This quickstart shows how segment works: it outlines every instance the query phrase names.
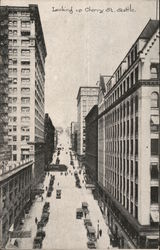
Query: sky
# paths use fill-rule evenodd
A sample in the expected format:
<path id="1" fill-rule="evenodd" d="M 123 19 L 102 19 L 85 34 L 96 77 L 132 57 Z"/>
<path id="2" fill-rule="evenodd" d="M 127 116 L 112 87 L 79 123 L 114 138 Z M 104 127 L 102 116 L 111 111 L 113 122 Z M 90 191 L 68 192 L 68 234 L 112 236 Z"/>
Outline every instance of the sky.
<path id="1" fill-rule="evenodd" d="M 96 86 L 100 74 L 105 75 L 112 75 L 115 70 L 118 66 L 149 20 L 150 19 L 156 19 L 156 0 L 91 0 L 68 0 L 64 1 L 60 0 L 1 0 L 1 5 L 14 5 L 23 6 L 29 4 L 38 4 L 40 15 L 47 51 L 47 56 L 45 66 L 46 75 L 45 76 L 45 112 L 49 114 L 54 125 L 65 127 L 70 125 L 71 121 L 77 121 L 77 97 L 79 86 Z M 128 7 L 133 11 L 118 11 L 124 10 Z"/>

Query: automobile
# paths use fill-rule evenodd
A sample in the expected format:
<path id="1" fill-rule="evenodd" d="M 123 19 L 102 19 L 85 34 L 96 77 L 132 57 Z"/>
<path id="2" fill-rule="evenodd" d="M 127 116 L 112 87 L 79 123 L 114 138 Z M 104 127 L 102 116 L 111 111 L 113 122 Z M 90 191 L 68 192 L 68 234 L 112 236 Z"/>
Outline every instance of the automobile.
<path id="1" fill-rule="evenodd" d="M 45 202 L 44 207 L 49 209 L 50 205 L 50 203 L 49 202 Z"/>
<path id="2" fill-rule="evenodd" d="M 96 249 L 96 247 L 95 242 L 91 241 L 88 241 L 87 243 L 87 247 L 90 249 Z"/>
<path id="3" fill-rule="evenodd" d="M 43 228 L 45 224 L 42 220 L 38 222 L 37 225 L 37 229 Z"/>
<path id="4" fill-rule="evenodd" d="M 84 212 L 84 213 L 88 214 L 89 212 L 88 207 L 88 203 L 86 202 L 82 202 L 82 208 Z"/>
<path id="5" fill-rule="evenodd" d="M 81 208 L 77 208 L 76 211 L 76 219 L 81 219 L 83 216 L 83 210 Z"/>
<path id="6" fill-rule="evenodd" d="M 49 212 L 43 212 L 41 217 L 41 221 L 45 224 L 44 225 L 48 222 L 49 216 Z"/>
<path id="7" fill-rule="evenodd" d="M 89 240 L 92 241 L 96 241 L 97 240 L 96 237 L 96 232 L 93 226 L 88 226 L 86 227 L 87 231 L 87 235 Z"/>
<path id="8" fill-rule="evenodd" d="M 38 248 L 42 248 L 42 238 L 40 237 L 35 237 L 33 243 L 33 247 L 34 249 Z"/>
<path id="9" fill-rule="evenodd" d="M 46 235 L 45 231 L 41 229 L 38 229 L 37 234 L 36 232 L 36 237 L 41 237 L 42 239 L 43 240 Z"/>
<path id="10" fill-rule="evenodd" d="M 56 192 L 56 199 L 61 199 L 61 189 L 57 189 Z"/>
<path id="11" fill-rule="evenodd" d="M 90 219 L 86 219 L 85 217 L 84 222 L 85 227 L 90 226 L 92 226 L 92 223 Z"/>
<path id="12" fill-rule="evenodd" d="M 59 193 L 57 194 L 56 195 L 56 199 L 61 199 L 61 194 Z"/>
<path id="13" fill-rule="evenodd" d="M 47 197 L 50 197 L 51 195 L 51 190 L 48 190 L 47 195 Z"/>

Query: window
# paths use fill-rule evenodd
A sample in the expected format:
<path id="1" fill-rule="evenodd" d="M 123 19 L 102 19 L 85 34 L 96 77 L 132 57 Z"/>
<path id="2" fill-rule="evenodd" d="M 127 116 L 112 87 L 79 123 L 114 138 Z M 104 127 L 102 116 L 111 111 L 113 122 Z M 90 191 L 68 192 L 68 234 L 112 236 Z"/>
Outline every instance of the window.
<path id="1" fill-rule="evenodd" d="M 13 30 L 13 36 L 16 36 L 17 34 L 17 30 Z"/>
<path id="2" fill-rule="evenodd" d="M 17 141 L 17 136 L 13 136 L 13 141 Z"/>
<path id="3" fill-rule="evenodd" d="M 25 45 L 25 46 L 30 44 L 30 41 L 28 40 L 21 40 L 21 44 L 22 46 Z"/>
<path id="4" fill-rule="evenodd" d="M 21 107 L 21 112 L 24 113 L 28 113 L 30 110 L 30 108 L 28 107 Z"/>
<path id="5" fill-rule="evenodd" d="M 13 103 L 16 103 L 17 102 L 17 98 L 15 96 L 13 99 Z"/>
<path id="6" fill-rule="evenodd" d="M 123 152 L 125 155 L 125 141 L 123 141 Z"/>
<path id="7" fill-rule="evenodd" d="M 158 139 L 151 139 L 151 155 L 158 155 Z"/>
<path id="8" fill-rule="evenodd" d="M 17 59 L 12 59 L 13 65 L 17 65 Z"/>
<path id="9" fill-rule="evenodd" d="M 17 40 L 13 40 L 13 45 L 17 45 Z"/>
<path id="10" fill-rule="evenodd" d="M 17 150 L 17 146 L 15 145 L 13 145 L 13 149 L 14 151 Z"/>
<path id="11" fill-rule="evenodd" d="M 138 83 L 138 65 L 135 69 L 135 83 Z"/>
<path id="12" fill-rule="evenodd" d="M 132 49 L 131 56 L 131 65 L 134 61 L 134 51 Z"/>
<path id="13" fill-rule="evenodd" d="M 151 66 L 150 72 L 151 74 L 151 78 L 153 79 L 157 79 L 158 78 L 157 67 L 155 66 Z"/>
<path id="14" fill-rule="evenodd" d="M 13 161 L 17 161 L 17 155 L 15 154 L 13 154 Z"/>
<path id="15" fill-rule="evenodd" d="M 131 135 L 133 135 L 133 117 L 131 120 Z"/>
<path id="16" fill-rule="evenodd" d="M 138 139 L 136 139 L 135 142 L 135 154 L 138 155 Z"/>
<path id="17" fill-rule="evenodd" d="M 127 120 L 127 137 L 129 134 L 129 120 Z"/>
<path id="18" fill-rule="evenodd" d="M 28 50 L 22 49 L 21 51 L 21 55 L 26 56 L 30 54 L 30 50 Z"/>
<path id="19" fill-rule="evenodd" d="M 127 140 L 127 154 L 129 154 L 129 140 Z"/>
<path id="20" fill-rule="evenodd" d="M 131 159 L 131 177 L 133 177 L 133 161 Z"/>
<path id="21" fill-rule="evenodd" d="M 21 31 L 21 36 L 30 36 L 30 31 Z"/>
<path id="22" fill-rule="evenodd" d="M 123 136 L 125 136 L 125 122 L 123 122 Z"/>
<path id="23" fill-rule="evenodd" d="M 134 76 L 132 71 L 131 76 L 131 86 L 133 86 L 134 82 Z"/>
<path id="24" fill-rule="evenodd" d="M 22 70 L 21 68 L 21 73 L 24 74 L 29 74 L 30 73 L 30 69 L 28 68 L 23 68 Z"/>
<path id="25" fill-rule="evenodd" d="M 26 94 L 30 92 L 30 88 L 21 88 L 21 92 L 22 94 Z"/>
<path id="26" fill-rule="evenodd" d="M 14 106 L 13 108 L 13 112 L 16 112 L 17 111 L 17 107 Z"/>
<path id="27" fill-rule="evenodd" d="M 130 56 L 129 54 L 127 60 L 128 58 L 128 69 L 130 65 Z"/>
<path id="28" fill-rule="evenodd" d="M 150 122 L 151 133 L 152 132 L 158 132 L 159 130 L 159 116 L 157 115 L 151 115 Z"/>
<path id="29" fill-rule="evenodd" d="M 30 21 L 21 21 L 21 27 L 30 27 Z"/>
<path id="30" fill-rule="evenodd" d="M 13 49 L 13 54 L 14 56 L 17 55 L 17 49 Z"/>
<path id="31" fill-rule="evenodd" d="M 129 101 L 127 101 L 127 115 L 129 115 Z"/>
<path id="32" fill-rule="evenodd" d="M 138 202 L 138 184 L 135 184 L 135 201 Z"/>
<path id="33" fill-rule="evenodd" d="M 135 51 L 134 49 L 135 57 L 135 61 L 137 58 L 137 45 L 135 45 Z"/>
<path id="34" fill-rule="evenodd" d="M 135 179 L 139 178 L 138 177 L 138 162 L 136 160 L 135 165 Z"/>
<path id="35" fill-rule="evenodd" d="M 16 132 L 17 131 L 17 127 L 15 126 L 13 126 L 13 131 Z"/>
<path id="36" fill-rule="evenodd" d="M 21 129 L 22 132 L 29 132 L 30 130 L 28 126 L 22 126 Z"/>
<path id="37" fill-rule="evenodd" d="M 133 140 L 131 140 L 131 154 L 133 154 Z"/>
<path id="38" fill-rule="evenodd" d="M 125 81 L 123 81 L 123 88 L 124 94 L 126 92 Z"/>
<path id="39" fill-rule="evenodd" d="M 21 136 L 21 141 L 29 141 L 30 137 L 27 135 L 25 136 Z"/>
<path id="40" fill-rule="evenodd" d="M 17 26 L 17 21 L 13 21 L 13 26 Z"/>
<path id="41" fill-rule="evenodd" d="M 13 84 L 17 84 L 17 78 L 13 78 Z"/>
<path id="42" fill-rule="evenodd" d="M 21 61 L 21 65 L 30 65 L 30 61 L 26 60 L 28 61 Z"/>
<path id="43" fill-rule="evenodd" d="M 131 182 L 131 197 L 133 197 L 133 182 Z"/>
<path id="44" fill-rule="evenodd" d="M 30 82 L 30 78 L 21 78 L 21 83 L 24 84 L 29 84 Z"/>
<path id="45" fill-rule="evenodd" d="M 131 100 L 131 114 L 133 114 L 133 107 L 134 103 L 133 102 L 133 97 Z"/>
<path id="46" fill-rule="evenodd" d="M 138 96 L 136 96 L 135 99 L 135 112 L 138 112 Z"/>
<path id="47" fill-rule="evenodd" d="M 22 118 L 21 116 L 21 121 L 30 121 L 30 117 L 28 116 L 23 116 Z"/>
<path id="48" fill-rule="evenodd" d="M 153 92 L 151 95 L 151 108 L 157 108 L 158 106 L 158 93 L 157 92 Z"/>
<path id="49" fill-rule="evenodd" d="M 158 187 L 151 187 L 151 204 L 158 203 Z"/>
<path id="50" fill-rule="evenodd" d="M 158 163 L 151 163 L 151 179 L 156 180 L 158 180 Z"/>
<path id="51" fill-rule="evenodd" d="M 130 88 L 129 84 L 130 85 L 129 79 L 129 75 L 127 78 L 127 90 L 129 90 L 129 86 Z"/>

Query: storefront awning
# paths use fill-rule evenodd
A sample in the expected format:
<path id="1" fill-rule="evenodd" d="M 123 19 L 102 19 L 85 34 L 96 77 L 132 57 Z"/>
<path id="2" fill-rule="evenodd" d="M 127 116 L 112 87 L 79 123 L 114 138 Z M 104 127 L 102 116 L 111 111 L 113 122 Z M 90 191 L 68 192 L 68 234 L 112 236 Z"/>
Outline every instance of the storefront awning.
<path id="1" fill-rule="evenodd" d="M 151 211 L 151 217 L 154 223 L 155 222 L 159 222 L 159 212 L 157 211 Z"/>

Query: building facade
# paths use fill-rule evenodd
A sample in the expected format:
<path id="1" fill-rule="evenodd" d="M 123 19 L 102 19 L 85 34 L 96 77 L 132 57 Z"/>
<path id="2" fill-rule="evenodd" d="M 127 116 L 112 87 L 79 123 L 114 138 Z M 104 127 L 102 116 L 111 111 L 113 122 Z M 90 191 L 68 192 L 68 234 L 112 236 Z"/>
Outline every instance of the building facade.
<path id="1" fill-rule="evenodd" d="M 86 128 L 86 141 L 85 160 L 85 167 L 86 173 L 89 178 L 89 182 L 94 184 L 95 186 L 97 185 L 98 175 L 98 105 L 94 105 L 85 118 Z"/>
<path id="2" fill-rule="evenodd" d="M 77 121 L 78 125 L 77 144 L 77 153 L 79 157 L 79 158 L 83 158 L 85 155 L 85 145 L 86 147 L 85 140 L 85 134 L 86 136 L 85 127 L 85 118 L 88 113 L 94 105 L 98 103 L 98 93 L 99 87 L 90 87 L 84 86 L 86 87 L 80 87 L 78 92 L 77 99 Z"/>
<path id="3" fill-rule="evenodd" d="M 70 137 L 71 143 L 71 147 L 73 151 L 77 152 L 77 132 L 78 126 L 77 122 L 71 122 L 71 128 Z"/>
<path id="4" fill-rule="evenodd" d="M 44 130 L 45 136 L 45 167 L 48 167 L 50 163 L 51 163 L 53 158 L 53 154 L 56 149 L 55 140 L 56 142 L 55 137 L 56 137 L 55 128 L 53 124 L 51 119 L 48 114 L 45 114 Z"/>
<path id="5" fill-rule="evenodd" d="M 122 248 L 153 248 L 158 247 L 158 242 L 159 238 L 158 231 L 159 216 L 158 199 L 158 178 L 159 174 L 158 170 L 159 162 L 158 150 L 159 130 L 159 81 L 160 77 L 159 50 L 159 21 L 153 20 L 149 21 L 131 48 L 110 79 L 104 85 L 104 81 L 100 80 L 99 104 L 98 105 L 99 112 L 98 129 L 98 181 L 100 188 L 100 194 L 102 198 L 103 209 L 106 214 L 109 227 L 117 245 Z"/>
<path id="6" fill-rule="evenodd" d="M 34 162 L 33 171 L 33 180 L 36 185 L 44 168 L 44 95 L 45 73 L 44 64 L 45 66 L 46 48 L 39 13 L 37 5 L 30 5 L 27 7 L 1 6 L 0 10 L 2 14 L 0 24 L 1 36 L 5 45 L 4 50 L 5 48 L 8 53 L 5 58 L 6 66 L 5 74 L 3 74 L 3 83 L 7 83 L 8 93 L 8 143 L 12 152 L 11 160 L 14 162 L 19 162 L 23 160 L 31 158 Z"/>
<path id="7" fill-rule="evenodd" d="M 10 230 L 15 230 L 20 220 L 24 218 L 26 209 L 30 204 L 31 185 L 32 181 L 32 168 L 33 162 L 30 160 L 23 160 L 22 162 L 11 165 L 9 164 L 5 169 L 1 170 L 0 175 L 0 249 L 4 248 L 9 238 Z"/>

